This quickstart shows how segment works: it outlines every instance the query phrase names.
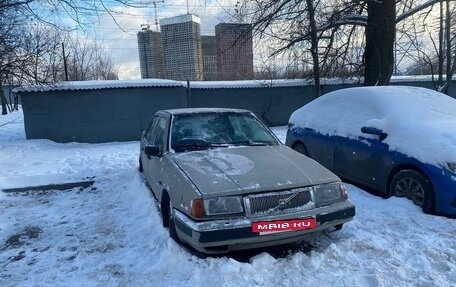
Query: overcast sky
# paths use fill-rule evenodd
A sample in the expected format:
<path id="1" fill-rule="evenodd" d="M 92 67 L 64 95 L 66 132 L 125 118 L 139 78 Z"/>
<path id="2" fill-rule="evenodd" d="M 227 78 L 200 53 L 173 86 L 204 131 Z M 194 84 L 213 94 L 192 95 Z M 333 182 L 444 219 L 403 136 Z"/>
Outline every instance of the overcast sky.
<path id="1" fill-rule="evenodd" d="M 115 15 L 116 20 L 119 25 L 115 23 L 110 15 L 104 15 L 95 19 L 96 23 L 83 31 L 78 32 L 80 37 L 92 38 L 103 45 L 112 60 L 119 70 L 119 79 L 140 79 L 140 73 L 136 34 L 141 28 L 141 24 L 151 24 L 151 29 L 155 30 L 155 15 L 152 3 L 149 8 L 141 8 L 143 9 L 119 7 L 116 10 L 123 11 L 123 15 Z M 223 20 L 228 20 L 228 14 L 233 13 L 237 0 L 213 0 L 209 1 L 199 0 L 189 0 L 189 7 L 190 13 L 198 15 L 201 19 L 201 35 L 215 35 L 214 29 L 215 25 Z M 187 13 L 187 5 L 185 0 L 167 0 L 157 4 L 157 9 L 158 19 L 180 15 Z"/>
<path id="2" fill-rule="evenodd" d="M 138 50 L 137 45 L 137 34 L 140 30 L 142 24 L 151 24 L 151 29 L 155 30 L 155 16 L 153 2 L 149 0 L 143 2 L 151 2 L 148 8 L 130 8 L 115 6 L 119 3 L 114 0 L 104 0 L 103 3 L 110 6 L 108 7 L 122 13 L 114 15 L 116 23 L 111 15 L 105 14 L 88 20 L 94 25 L 85 25 L 83 29 L 78 28 L 76 34 L 77 37 L 92 39 L 103 46 L 105 50 L 111 57 L 114 64 L 118 69 L 119 79 L 140 79 L 140 74 Z M 197 15 L 201 18 L 201 35 L 215 35 L 214 29 L 215 25 L 221 22 L 229 22 L 233 20 L 229 15 L 233 15 L 238 1 L 236 0 L 188 0 L 189 13 Z M 164 0 L 157 1 L 157 11 L 158 19 L 181 15 L 187 13 L 187 0 Z M 268 46 L 272 44 L 269 42 L 254 42 L 254 62 L 258 65 L 271 60 L 269 57 Z M 399 63 L 402 67 L 406 67 L 412 63 L 407 59 L 402 59 L 398 53 Z M 59 18 L 60 22 L 71 26 L 66 19 Z M 398 35 L 398 42 L 402 41 L 400 35 Z M 408 43 L 398 43 L 406 46 Z M 427 42 L 424 40 L 423 44 Z"/>

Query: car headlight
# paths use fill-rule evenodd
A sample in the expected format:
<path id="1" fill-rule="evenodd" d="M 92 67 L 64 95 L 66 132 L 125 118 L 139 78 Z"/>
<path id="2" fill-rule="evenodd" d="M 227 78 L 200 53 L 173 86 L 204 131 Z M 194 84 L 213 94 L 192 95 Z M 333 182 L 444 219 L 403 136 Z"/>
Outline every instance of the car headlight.
<path id="1" fill-rule="evenodd" d="M 452 162 L 454 163 L 447 163 L 448 169 L 454 173 L 456 173 L 456 162 Z"/>
<path id="2" fill-rule="evenodd" d="M 314 186 L 314 195 L 315 205 L 318 207 L 342 201 L 347 199 L 347 193 L 344 186 L 341 182 L 336 182 L 338 183 L 324 184 Z"/>
<path id="3" fill-rule="evenodd" d="M 238 196 L 231 196 L 229 197 L 218 197 L 204 200 L 204 208 L 207 215 L 235 214 L 243 212 L 242 197 Z"/>

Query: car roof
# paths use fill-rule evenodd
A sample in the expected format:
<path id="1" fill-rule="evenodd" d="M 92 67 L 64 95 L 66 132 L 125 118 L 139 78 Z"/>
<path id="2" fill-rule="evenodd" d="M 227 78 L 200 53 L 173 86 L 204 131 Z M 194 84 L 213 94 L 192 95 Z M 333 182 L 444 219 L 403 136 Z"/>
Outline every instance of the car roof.
<path id="1" fill-rule="evenodd" d="M 228 112 L 233 113 L 252 113 L 249 111 L 244 109 L 240 109 L 220 108 L 183 108 L 179 109 L 173 109 L 163 110 L 159 112 L 164 112 L 168 113 L 172 115 L 188 114 L 195 113 L 223 113 Z"/>
<path id="2" fill-rule="evenodd" d="M 387 138 L 382 141 L 390 151 L 396 151 L 419 160 L 425 163 L 444 165 L 448 162 L 456 162 L 456 128 L 456 100 L 449 96 L 429 89 L 414 87 L 390 86 L 386 87 L 362 87 L 339 90 L 326 94 L 307 104 L 293 113 L 289 119 L 294 128 L 310 128 L 314 132 L 325 135 L 343 137 L 359 140 L 365 144 L 365 148 L 378 145 L 362 139 L 367 137 L 361 131 L 362 127 L 373 127 L 388 133 Z"/>

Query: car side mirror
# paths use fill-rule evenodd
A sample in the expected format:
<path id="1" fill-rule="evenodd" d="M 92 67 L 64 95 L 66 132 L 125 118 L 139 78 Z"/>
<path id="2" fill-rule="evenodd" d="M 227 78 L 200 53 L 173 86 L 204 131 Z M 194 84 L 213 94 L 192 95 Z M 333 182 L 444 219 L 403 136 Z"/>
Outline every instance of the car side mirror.
<path id="1" fill-rule="evenodd" d="M 374 135 L 378 136 L 380 141 L 382 141 L 386 138 L 388 134 L 383 131 L 383 130 L 373 127 L 362 127 L 361 130 L 362 133 L 367 134 Z"/>
<path id="2" fill-rule="evenodd" d="M 154 157 L 158 156 L 160 152 L 158 147 L 156 146 L 145 146 L 145 147 L 144 151 L 147 156 L 154 156 Z"/>

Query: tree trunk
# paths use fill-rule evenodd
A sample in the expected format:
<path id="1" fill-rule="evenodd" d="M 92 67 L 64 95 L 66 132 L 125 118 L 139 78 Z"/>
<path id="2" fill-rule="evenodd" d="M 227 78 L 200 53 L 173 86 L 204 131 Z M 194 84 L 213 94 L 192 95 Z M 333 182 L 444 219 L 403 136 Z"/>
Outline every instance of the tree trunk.
<path id="1" fill-rule="evenodd" d="M 444 26 L 444 17 L 443 4 L 443 0 L 440 0 L 439 13 L 440 13 L 439 22 L 439 31 L 438 62 L 438 85 L 437 89 L 440 91 L 443 86 L 443 76 L 444 56 Z"/>
<path id="2" fill-rule="evenodd" d="M 1 79 L 0 77 L 0 95 L 2 110 L 2 115 L 6 115 L 8 113 L 7 108 L 7 100 L 4 93 Z"/>
<path id="3" fill-rule="evenodd" d="M 388 85 L 392 76 L 394 64 L 394 47 L 396 24 L 396 17 L 395 0 L 384 0 L 382 1 L 368 1 L 368 14 L 366 32 L 366 45 L 364 57 L 365 64 L 364 85 L 368 86 L 381 85 Z"/>
<path id="4" fill-rule="evenodd" d="M 306 0 L 309 18 L 310 29 L 311 43 L 311 51 L 313 66 L 314 81 L 315 93 L 315 98 L 319 97 L 321 93 L 320 78 L 320 69 L 318 51 L 318 38 L 316 25 L 315 14 L 315 9 L 312 0 Z"/>
<path id="5" fill-rule="evenodd" d="M 449 87 L 451 83 L 452 77 L 452 61 L 453 63 L 452 56 L 452 44 L 451 25 L 450 0 L 446 0 L 446 10 L 445 23 L 446 51 L 446 83 L 444 88 L 442 92 L 448 95 L 449 91 Z"/>

